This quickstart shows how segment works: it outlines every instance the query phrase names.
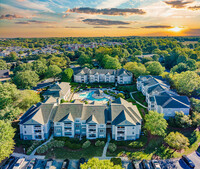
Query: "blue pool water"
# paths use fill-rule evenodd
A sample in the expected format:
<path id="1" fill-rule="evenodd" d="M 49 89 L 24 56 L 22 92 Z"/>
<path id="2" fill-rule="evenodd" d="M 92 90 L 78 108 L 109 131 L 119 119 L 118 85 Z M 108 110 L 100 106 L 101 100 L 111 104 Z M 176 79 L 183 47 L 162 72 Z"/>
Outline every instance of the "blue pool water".
<path id="1" fill-rule="evenodd" d="M 79 97 L 89 99 L 87 100 L 98 101 L 108 101 L 110 100 L 106 98 L 102 98 L 98 99 L 91 96 L 94 94 L 94 91 L 90 91 L 92 92 L 88 92 L 85 94 L 80 94 Z"/>

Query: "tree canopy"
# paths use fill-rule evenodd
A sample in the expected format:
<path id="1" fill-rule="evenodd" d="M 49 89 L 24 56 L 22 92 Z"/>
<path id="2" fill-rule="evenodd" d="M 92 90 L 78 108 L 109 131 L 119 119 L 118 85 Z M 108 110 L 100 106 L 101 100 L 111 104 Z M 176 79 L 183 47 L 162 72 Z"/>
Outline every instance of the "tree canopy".
<path id="1" fill-rule="evenodd" d="M 15 134 L 15 130 L 14 130 L 9 122 L 5 122 L 2 120 L 0 120 L 0 162 L 10 155 L 13 151 L 14 147 L 14 142 L 13 138 Z"/>
<path id="2" fill-rule="evenodd" d="M 153 111 L 149 111 L 149 112 L 150 113 L 146 114 L 145 119 L 146 123 L 145 121 L 145 127 L 152 135 L 165 136 L 166 132 L 167 126 L 168 125 L 166 120 L 163 118 L 164 114 L 161 114 L 157 112 Z"/>
<path id="3" fill-rule="evenodd" d="M 64 82 L 71 82 L 72 80 L 73 73 L 73 69 L 69 68 L 65 69 L 62 73 L 61 81 Z"/>
<path id="4" fill-rule="evenodd" d="M 34 71 L 26 70 L 27 71 L 19 72 L 14 76 L 13 80 L 15 84 L 16 84 L 18 88 L 23 89 L 31 89 L 31 88 L 36 86 L 39 80 L 39 77 Z"/>
<path id="5" fill-rule="evenodd" d="M 178 132 L 170 132 L 165 139 L 164 139 L 167 144 L 171 147 L 177 150 L 180 150 L 186 148 L 188 145 L 189 147 L 189 141 L 187 137 L 186 137 L 182 134 Z"/>
<path id="6" fill-rule="evenodd" d="M 123 168 L 119 165 L 115 165 L 111 162 L 109 161 L 111 160 L 100 160 L 97 158 L 91 158 L 93 159 L 89 159 L 87 163 L 81 164 L 81 169 L 87 169 L 92 168 L 90 169 L 94 168 L 95 169 L 95 168 L 102 169 L 121 169 Z"/>

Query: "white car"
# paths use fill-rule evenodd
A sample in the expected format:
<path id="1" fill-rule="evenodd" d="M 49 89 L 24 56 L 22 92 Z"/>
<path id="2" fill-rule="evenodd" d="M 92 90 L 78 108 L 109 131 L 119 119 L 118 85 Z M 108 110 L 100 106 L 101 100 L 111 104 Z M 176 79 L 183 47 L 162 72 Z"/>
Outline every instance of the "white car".
<path id="1" fill-rule="evenodd" d="M 161 169 L 160 165 L 157 160 L 152 160 L 151 162 L 154 168 L 155 169 Z"/>
<path id="2" fill-rule="evenodd" d="M 13 169 L 19 169 L 22 165 L 25 160 L 25 158 L 23 157 L 21 158 L 19 158 L 13 167 Z"/>

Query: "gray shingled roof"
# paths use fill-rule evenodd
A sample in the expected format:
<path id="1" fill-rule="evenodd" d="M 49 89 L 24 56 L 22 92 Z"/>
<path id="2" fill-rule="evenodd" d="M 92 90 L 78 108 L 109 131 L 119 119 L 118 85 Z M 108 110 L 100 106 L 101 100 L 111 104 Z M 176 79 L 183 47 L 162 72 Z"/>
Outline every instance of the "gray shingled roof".
<path id="1" fill-rule="evenodd" d="M 169 89 L 170 88 L 165 85 L 158 83 L 160 84 L 157 84 L 154 86 L 148 88 L 147 93 L 151 95 L 156 94 L 158 94 L 164 91 L 169 90 Z"/>
<path id="2" fill-rule="evenodd" d="M 133 124 L 131 125 L 141 124 L 142 117 L 141 116 L 136 106 L 131 103 L 130 103 L 125 100 L 121 98 L 117 98 L 115 102 L 111 103 L 111 120 L 113 121 L 117 121 L 117 122 L 121 120 L 119 119 L 115 119 L 118 118 L 120 118 L 120 116 L 118 117 L 119 113 L 121 113 L 123 110 L 125 114 L 124 118 L 125 117 L 127 117 L 127 120 Z M 131 119 L 133 120 L 130 120 Z"/>
<path id="3" fill-rule="evenodd" d="M 46 96 L 52 96 L 57 98 L 58 97 L 64 97 L 66 94 L 70 89 L 71 88 L 69 83 L 67 82 L 63 82 L 59 83 L 56 83 L 50 87 L 47 91 L 45 91 L 43 95 Z"/>
<path id="4" fill-rule="evenodd" d="M 154 96 L 155 100 L 157 104 L 158 105 L 164 108 L 190 108 L 190 103 L 188 97 L 184 96 Z"/>
<path id="5" fill-rule="evenodd" d="M 119 76 L 124 76 L 122 75 L 132 76 L 132 73 L 129 71 L 123 68 L 122 69 L 118 69 L 116 73 L 118 77 Z"/>
<path id="6" fill-rule="evenodd" d="M 52 110 L 54 106 L 54 104 L 43 104 L 38 107 L 37 108 L 37 109 L 32 112 L 32 115 L 21 121 L 21 123 L 26 124 L 32 124 L 30 125 L 38 124 L 42 124 L 42 125 L 47 123 L 50 117 Z"/>

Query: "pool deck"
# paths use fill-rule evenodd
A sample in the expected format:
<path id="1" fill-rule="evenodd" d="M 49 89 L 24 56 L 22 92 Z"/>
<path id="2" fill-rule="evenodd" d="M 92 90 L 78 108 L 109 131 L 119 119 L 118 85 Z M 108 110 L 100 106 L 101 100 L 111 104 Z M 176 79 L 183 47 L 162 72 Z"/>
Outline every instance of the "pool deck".
<path id="1" fill-rule="evenodd" d="M 89 103 L 91 103 L 95 101 L 96 103 L 101 104 L 107 104 L 108 101 L 109 100 L 114 100 L 114 97 L 111 96 L 104 93 L 103 92 L 102 97 L 107 98 L 105 99 L 109 99 L 107 100 L 103 100 L 105 101 L 99 100 L 101 101 L 95 100 L 91 100 L 83 96 L 79 96 L 85 94 L 87 94 L 88 92 L 92 92 L 97 90 L 95 89 L 93 90 L 91 89 L 87 91 L 86 90 L 75 93 L 74 94 L 72 101 L 73 100 L 78 100 L 82 101 L 85 100 Z M 108 90 L 106 89 L 100 89 L 103 90 Z"/>

